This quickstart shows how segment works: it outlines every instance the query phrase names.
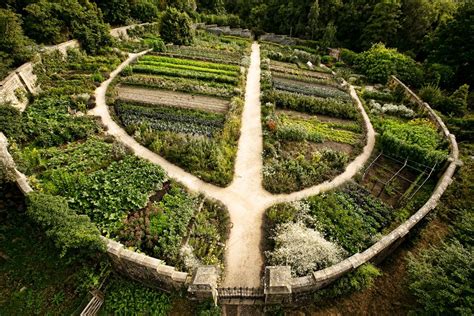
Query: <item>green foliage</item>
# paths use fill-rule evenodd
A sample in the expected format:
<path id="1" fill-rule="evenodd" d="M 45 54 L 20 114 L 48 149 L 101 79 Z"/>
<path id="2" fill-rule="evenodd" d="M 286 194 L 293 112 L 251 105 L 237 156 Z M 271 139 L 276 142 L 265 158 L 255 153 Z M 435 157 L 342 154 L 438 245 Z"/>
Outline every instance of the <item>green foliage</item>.
<path id="1" fill-rule="evenodd" d="M 393 219 L 393 210 L 381 201 L 374 197 L 362 187 L 355 185 L 350 185 L 339 191 L 334 191 L 313 197 L 306 200 L 309 206 L 309 213 L 316 222 L 315 227 L 324 234 L 327 239 L 335 241 L 351 254 L 362 251 L 373 244 L 376 240 L 377 235 L 386 227 L 388 227 Z"/>
<path id="2" fill-rule="evenodd" d="M 239 17 L 240 16 L 229 14 L 224 14 L 220 15 L 214 14 L 204 14 L 202 13 L 197 16 L 198 21 L 208 24 L 216 24 L 220 26 L 229 26 L 233 28 L 237 28 L 240 27 L 241 21 Z"/>
<path id="3" fill-rule="evenodd" d="M 416 257 L 410 255 L 408 263 L 408 273 L 410 277 L 410 289 L 416 296 L 425 313 L 437 313 L 467 315 L 471 315 L 474 309 L 474 298 L 472 286 L 472 281 L 474 277 L 474 254 L 472 245 L 468 246 L 464 246 L 458 242 L 454 241 L 446 244 L 443 244 L 439 247 L 426 250 Z"/>
<path id="4" fill-rule="evenodd" d="M 219 265 L 223 266 L 224 259 L 225 245 L 231 227 L 230 218 L 227 210 L 224 205 L 213 201 L 205 200 L 201 210 L 195 217 L 195 225 L 189 240 L 189 245 L 194 249 L 194 253 L 203 265 Z"/>
<path id="5" fill-rule="evenodd" d="M 76 117 L 69 115 L 68 110 L 72 105 L 72 101 L 66 97 L 59 98 L 49 97 L 47 98 L 39 98 L 27 108 L 23 115 L 23 130 L 25 135 L 32 144 L 45 147 L 54 146 L 77 140 L 86 138 L 99 131 L 99 125 L 93 118 L 84 116 L 80 117 Z"/>
<path id="6" fill-rule="evenodd" d="M 12 106 L 3 102 L 0 106 L 0 117 L 2 117 L 2 120 L 0 120 L 0 132 L 3 132 L 8 138 L 13 139 L 22 139 L 22 132 L 23 134 L 22 125 L 22 116 L 20 111 Z"/>
<path id="7" fill-rule="evenodd" d="M 111 45 L 112 41 L 109 31 L 108 25 L 104 23 L 101 12 L 97 7 L 88 1 L 68 0 L 50 1 L 52 0 L 41 0 L 37 2 L 29 4 L 25 9 L 25 25 L 26 33 L 32 38 L 41 43 L 50 44 L 54 44 L 62 42 L 73 37 L 79 40 L 86 51 L 91 53 L 96 54 L 102 49 Z"/>
<path id="8" fill-rule="evenodd" d="M 325 98 L 333 98 L 342 100 L 347 101 L 351 101 L 350 95 L 343 91 L 339 89 L 332 87 L 317 85 L 312 84 L 298 81 L 287 80 L 287 79 L 274 78 L 273 80 L 274 88 L 278 90 L 283 91 L 318 97 Z"/>
<path id="9" fill-rule="evenodd" d="M 381 132 L 379 143 L 384 152 L 391 153 L 399 157 L 407 157 L 412 160 L 432 167 L 436 163 L 439 167 L 447 158 L 447 153 L 445 140 L 439 135 L 437 129 L 427 120 L 419 119 L 411 120 L 407 124 L 393 119 L 385 119 L 379 127 Z"/>
<path id="10" fill-rule="evenodd" d="M 421 67 L 411 58 L 399 52 L 395 49 L 386 48 L 384 44 L 374 44 L 370 49 L 360 54 L 356 60 L 356 69 L 362 72 L 371 82 L 380 83 L 386 83 L 390 75 L 396 75 L 399 79 L 408 84 L 416 87 L 422 82 L 423 74 Z"/>
<path id="11" fill-rule="evenodd" d="M 26 61 L 32 56 L 33 51 L 30 46 L 32 43 L 23 33 L 20 16 L 9 10 L 0 9 L 0 80 L 7 74 L 11 67 L 17 66 Z"/>
<path id="12" fill-rule="evenodd" d="M 401 14 L 401 2 L 396 0 L 386 0 L 380 1 L 373 7 L 372 13 L 362 34 L 361 39 L 363 47 L 369 48 L 372 45 L 378 43 L 392 44 L 393 43 L 398 30 L 400 27 L 399 17 Z"/>
<path id="13" fill-rule="evenodd" d="M 364 264 L 352 272 L 347 275 L 340 278 L 326 288 L 320 290 L 315 293 L 313 297 L 314 301 L 319 303 L 325 300 L 346 295 L 353 292 L 360 291 L 364 289 L 369 288 L 373 285 L 375 278 L 379 277 L 382 273 L 378 268 L 371 264 Z"/>
<path id="14" fill-rule="evenodd" d="M 160 32 L 161 36 L 166 43 L 172 43 L 178 45 L 191 45 L 193 41 L 194 34 L 191 25 L 191 21 L 189 17 L 186 13 L 182 13 L 177 10 L 173 8 L 168 8 L 165 12 L 162 18 L 161 23 Z"/>
<path id="15" fill-rule="evenodd" d="M 121 79 L 122 84 L 137 86 L 155 89 L 161 89 L 184 92 L 195 94 L 223 97 L 224 98 L 229 98 L 237 94 L 236 93 L 234 86 L 230 84 L 226 84 L 212 81 L 207 81 L 188 78 L 161 76 L 145 75 L 135 74 L 128 76 L 128 72 L 133 72 L 131 67 L 127 69 L 127 73 L 123 72 L 121 73 L 127 76 Z"/>
<path id="16" fill-rule="evenodd" d="M 464 115 L 467 111 L 467 100 L 469 92 L 469 86 L 465 84 L 461 86 L 449 96 L 446 96 L 440 88 L 432 85 L 428 85 L 420 89 L 419 95 L 424 101 L 428 103 L 434 108 L 445 114 L 451 115 L 460 116 Z"/>
<path id="17" fill-rule="evenodd" d="M 104 15 L 105 20 L 112 25 L 124 25 L 130 17 L 131 13 L 129 0 L 94 0 Z"/>
<path id="18" fill-rule="evenodd" d="M 121 122 L 132 134 L 138 130 L 145 130 L 149 128 L 153 131 L 169 131 L 179 133 L 194 135 L 204 135 L 210 137 L 221 131 L 224 124 L 224 115 L 196 110 L 177 108 L 165 106 L 144 106 L 124 104 L 117 102 L 115 108 Z"/>
<path id="19" fill-rule="evenodd" d="M 263 103 L 270 102 L 275 103 L 277 107 L 311 114 L 317 114 L 328 115 L 340 118 L 355 118 L 357 115 L 357 111 L 352 103 L 346 102 L 342 100 L 331 98 L 321 99 L 289 92 L 275 91 L 264 93 L 262 100 Z"/>
<path id="20" fill-rule="evenodd" d="M 473 87 L 474 83 L 474 75 L 472 71 L 474 56 L 474 45 L 470 39 L 474 37 L 474 31 L 471 26 L 474 24 L 474 3 L 471 1 L 464 1 L 455 13 L 452 18 L 439 26 L 431 36 L 429 48 L 430 52 L 429 61 L 448 65 L 454 68 L 456 73 L 457 84 L 461 84 L 466 83 Z"/>
<path id="21" fill-rule="evenodd" d="M 152 0 L 135 0 L 131 2 L 131 16 L 135 19 L 144 23 L 149 22 L 154 22 L 158 17 L 159 11 L 157 7 Z"/>
<path id="22" fill-rule="evenodd" d="M 123 227 L 118 233 L 118 237 L 126 246 L 135 248 L 148 254 L 166 261 L 170 264 L 176 265 L 178 261 L 179 252 L 183 242 L 183 238 L 186 234 L 189 223 L 196 207 L 196 200 L 191 196 L 187 194 L 185 190 L 174 183 L 166 183 L 163 187 L 153 198 L 154 202 L 147 205 L 144 209 L 130 214 L 123 222 Z"/>
<path id="23" fill-rule="evenodd" d="M 292 151 L 280 151 L 275 153 L 275 146 L 268 142 L 264 142 L 264 155 L 263 184 L 265 189 L 273 193 L 285 193 L 294 192 L 317 184 L 329 179 L 345 169 L 344 167 L 348 160 L 348 155 L 342 152 L 325 149 L 307 154 L 311 157 L 306 158 L 302 153 L 306 153 L 308 150 L 305 143 L 299 146 L 304 148 L 304 150 L 293 144 Z"/>
<path id="24" fill-rule="evenodd" d="M 114 233 L 120 228 L 121 222 L 129 211 L 142 208 L 147 204 L 150 193 L 161 188 L 162 184 L 166 179 L 164 172 L 160 167 L 149 162 L 132 156 L 127 156 L 122 160 L 113 162 L 106 168 L 87 174 L 72 175 L 65 172 L 57 174 L 53 180 L 55 190 L 59 190 L 64 195 L 68 197 L 70 207 L 89 216 L 104 233 Z"/>
<path id="25" fill-rule="evenodd" d="M 30 193 L 28 196 L 28 215 L 44 229 L 47 236 L 53 239 L 56 246 L 61 249 L 61 255 L 63 256 L 69 251 L 74 250 L 97 251 L 105 251 L 105 246 L 100 237 L 100 233 L 87 216 L 83 215 L 78 215 L 68 207 L 68 202 L 65 198 L 42 193 Z"/>
<path id="26" fill-rule="evenodd" d="M 51 239 L 46 236 L 42 227 L 26 215 L 25 197 L 14 183 L 0 187 L 0 233 L 3 239 L 1 249 L 3 257 L 0 269 L 2 300 L 0 311 L 0 315 L 13 315 L 17 314 L 28 315 L 48 314 L 53 315 L 71 315 L 80 306 L 81 302 L 91 288 L 83 288 L 85 271 L 95 272 L 97 263 L 103 256 L 87 256 L 83 253 L 69 252 L 67 256 L 60 257 L 60 252 Z"/>
<path id="27" fill-rule="evenodd" d="M 166 316 L 171 309 L 172 305 L 170 296 L 166 293 L 151 289 L 135 282 L 126 280 L 118 276 L 114 276 L 107 286 L 107 290 L 105 298 L 104 309 L 108 314 L 121 315 L 147 315 Z"/>

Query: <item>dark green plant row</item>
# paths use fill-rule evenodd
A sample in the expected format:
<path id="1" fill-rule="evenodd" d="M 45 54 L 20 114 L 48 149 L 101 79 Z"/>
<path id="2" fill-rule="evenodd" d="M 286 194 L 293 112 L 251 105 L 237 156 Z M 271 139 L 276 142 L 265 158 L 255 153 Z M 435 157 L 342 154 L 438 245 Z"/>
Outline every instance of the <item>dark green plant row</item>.
<path id="1" fill-rule="evenodd" d="M 264 103 L 268 102 L 275 103 L 278 108 L 279 108 L 303 112 L 310 114 L 318 114 L 332 116 L 347 119 L 353 119 L 357 117 L 358 113 L 355 107 L 352 103 L 337 99 L 331 98 L 321 99 L 294 93 L 279 91 L 265 92 L 262 97 L 262 102 Z"/>
<path id="2" fill-rule="evenodd" d="M 338 89 L 332 87 L 315 85 L 302 82 L 292 82 L 285 80 L 279 80 L 278 78 L 274 78 L 273 82 L 274 88 L 278 90 L 296 93 L 318 97 L 325 98 L 337 98 L 343 100 L 350 101 L 351 99 L 350 95 Z"/>
<path id="3" fill-rule="evenodd" d="M 224 116 L 213 113 L 194 110 L 181 109 L 164 106 L 156 106 L 150 107 L 125 104 L 118 102 L 115 106 L 115 110 L 123 126 L 131 133 L 137 130 L 137 126 L 149 127 L 154 131 L 165 131 L 195 135 L 204 135 L 210 137 L 214 135 L 220 131 L 224 124 Z"/>

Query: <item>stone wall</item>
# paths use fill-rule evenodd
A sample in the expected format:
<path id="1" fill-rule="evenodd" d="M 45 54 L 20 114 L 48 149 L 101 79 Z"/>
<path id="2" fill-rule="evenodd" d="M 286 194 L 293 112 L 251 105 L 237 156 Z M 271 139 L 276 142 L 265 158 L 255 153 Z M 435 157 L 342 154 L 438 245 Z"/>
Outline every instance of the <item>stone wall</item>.
<path id="1" fill-rule="evenodd" d="M 252 36 L 251 31 L 247 29 L 237 28 L 232 28 L 228 26 L 207 25 L 203 24 L 199 24 L 198 23 L 197 28 L 202 28 L 206 30 L 210 33 L 217 35 L 227 35 L 240 37 L 247 38 L 252 38 Z"/>
<path id="2" fill-rule="evenodd" d="M 4 80 L 0 82 L 0 101 L 3 102 L 10 103 L 14 107 L 22 111 L 25 109 L 28 103 L 28 91 L 22 82 L 20 76 L 15 72 L 10 73 Z"/>
<path id="3" fill-rule="evenodd" d="M 402 87 L 407 95 L 415 102 L 424 108 L 433 122 L 448 141 L 450 145 L 450 155 L 448 159 L 449 164 L 440 178 L 429 200 L 413 215 L 405 222 L 363 252 L 355 254 L 339 263 L 306 276 L 295 278 L 291 278 L 291 271 L 286 267 L 267 267 L 265 274 L 265 299 L 266 303 L 274 303 L 294 301 L 307 297 L 312 293 L 326 286 L 362 265 L 369 262 L 378 262 L 384 258 L 400 245 L 413 227 L 417 224 L 432 210 L 437 206 L 441 197 L 451 182 L 457 167 L 462 164 L 459 158 L 459 151 L 455 136 L 450 133 L 446 126 L 435 112 L 431 108 L 428 104 L 423 102 L 405 85 L 395 77 L 391 77 L 391 83 Z M 288 294 L 282 295 L 283 287 Z"/>

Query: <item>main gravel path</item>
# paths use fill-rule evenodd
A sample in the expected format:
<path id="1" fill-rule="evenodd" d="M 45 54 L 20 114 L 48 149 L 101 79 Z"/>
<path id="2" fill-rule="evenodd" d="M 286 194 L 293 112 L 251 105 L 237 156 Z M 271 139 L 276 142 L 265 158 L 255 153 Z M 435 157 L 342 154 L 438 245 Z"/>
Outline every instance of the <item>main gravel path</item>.
<path id="1" fill-rule="evenodd" d="M 202 193 L 208 197 L 220 200 L 226 205 L 229 211 L 232 224 L 230 236 L 227 242 L 225 270 L 221 286 L 226 287 L 260 287 L 264 261 L 261 249 L 263 217 L 266 209 L 275 203 L 293 201 L 324 192 L 334 188 L 351 179 L 363 166 L 371 155 L 375 142 L 375 133 L 369 119 L 362 106 L 353 87 L 350 87 L 350 94 L 356 102 L 361 112 L 366 126 L 367 136 L 367 142 L 362 154 L 349 164 L 345 171 L 331 181 L 297 192 L 285 195 L 273 195 L 264 190 L 262 186 L 262 134 L 260 104 L 260 51 L 258 43 L 254 43 L 252 47 L 251 62 L 247 77 L 245 101 L 242 117 L 241 135 L 239 141 L 233 182 L 226 188 L 220 188 L 207 183 L 179 168 L 137 142 L 112 120 L 106 104 L 106 92 L 109 85 L 112 81 L 124 68 L 138 57 L 147 53 L 148 51 L 130 55 L 95 92 L 96 98 L 96 107 L 87 113 L 99 117 L 107 128 L 107 132 L 132 149 L 136 155 L 159 165 L 172 177 L 187 187 L 190 191 Z"/>

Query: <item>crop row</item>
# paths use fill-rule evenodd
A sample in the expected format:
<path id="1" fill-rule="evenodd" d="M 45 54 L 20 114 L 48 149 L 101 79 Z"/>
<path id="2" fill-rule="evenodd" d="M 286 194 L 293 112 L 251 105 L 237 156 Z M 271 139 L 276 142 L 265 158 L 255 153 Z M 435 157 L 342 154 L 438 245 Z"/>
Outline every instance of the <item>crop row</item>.
<path id="1" fill-rule="evenodd" d="M 217 74 L 203 72 L 199 71 L 183 69 L 175 69 L 169 68 L 165 66 L 159 66 L 145 65 L 137 64 L 132 67 L 134 73 L 139 73 L 161 75 L 176 77 L 191 78 L 224 83 L 234 84 L 238 84 L 238 79 L 236 76 L 232 76 Z"/>
<path id="2" fill-rule="evenodd" d="M 224 121 L 224 117 L 220 115 L 203 112 L 165 107 L 145 107 L 126 104 L 117 104 L 116 111 L 122 123 L 125 127 L 134 126 L 145 124 L 151 129 L 159 131 L 170 131 L 178 133 L 183 133 L 195 135 L 201 135 L 212 136 L 214 133 L 222 128 Z"/>
<path id="3" fill-rule="evenodd" d="M 163 89 L 167 90 L 185 92 L 204 95 L 215 96 L 226 98 L 230 98 L 236 94 L 236 91 L 233 85 L 223 83 L 208 81 L 198 80 L 187 78 L 183 78 L 164 76 L 143 75 L 137 74 L 136 75 L 128 76 L 121 79 L 121 82 L 127 85 L 134 86 L 156 89 Z"/>
<path id="4" fill-rule="evenodd" d="M 278 119 L 279 123 L 277 129 L 277 136 L 283 139 L 296 141 L 307 140 L 315 142 L 334 141 L 334 142 L 345 143 L 353 145 L 357 143 L 358 139 L 358 135 L 350 131 L 335 129 L 330 127 L 324 123 L 322 123 L 317 120 L 313 120 L 290 118 L 285 115 L 279 115 Z"/>
<path id="5" fill-rule="evenodd" d="M 208 68 L 204 67 L 200 67 L 189 65 L 176 64 L 163 62 L 148 61 L 144 61 L 140 60 L 136 63 L 139 65 L 147 65 L 160 67 L 164 67 L 172 69 L 178 69 L 196 71 L 204 72 L 208 73 L 224 75 L 231 76 L 237 76 L 239 72 L 235 71 L 232 71 L 216 69 Z"/>
<path id="6" fill-rule="evenodd" d="M 289 92 L 298 93 L 320 97 L 327 98 L 337 98 L 345 100 L 351 100 L 351 96 L 344 92 L 334 88 L 326 86 L 320 86 L 312 84 L 290 80 L 274 78 L 273 82 L 276 89 Z"/>
<path id="7" fill-rule="evenodd" d="M 213 49 L 196 47 L 174 46 L 168 46 L 166 53 L 173 56 L 179 56 L 189 58 L 205 58 L 209 60 L 212 60 L 224 62 L 240 63 L 241 55 L 237 52 L 232 52 L 224 51 Z"/>
<path id="8" fill-rule="evenodd" d="M 276 91 L 268 92 L 263 95 L 263 102 L 270 102 L 275 103 L 278 108 L 292 110 L 312 114 L 316 114 L 327 115 L 340 118 L 349 119 L 353 119 L 357 117 L 357 112 L 353 104 L 339 99 L 331 98 L 322 99 L 290 92 Z"/>
<path id="9" fill-rule="evenodd" d="M 144 61 L 151 62 L 155 62 L 172 64 L 192 66 L 202 68 L 214 69 L 221 70 L 225 70 L 233 72 L 237 72 L 241 69 L 239 66 L 220 63 L 209 62 L 199 61 L 189 59 L 175 58 L 163 56 L 146 55 L 138 59 L 142 62 Z"/>
<path id="10" fill-rule="evenodd" d="M 333 78 L 316 78 L 312 77 L 300 76 L 284 73 L 276 72 L 271 75 L 277 80 L 281 79 L 285 79 L 290 80 L 306 83 L 310 83 L 318 85 L 324 85 L 334 87 L 339 89 L 340 88 L 340 84 Z"/>

